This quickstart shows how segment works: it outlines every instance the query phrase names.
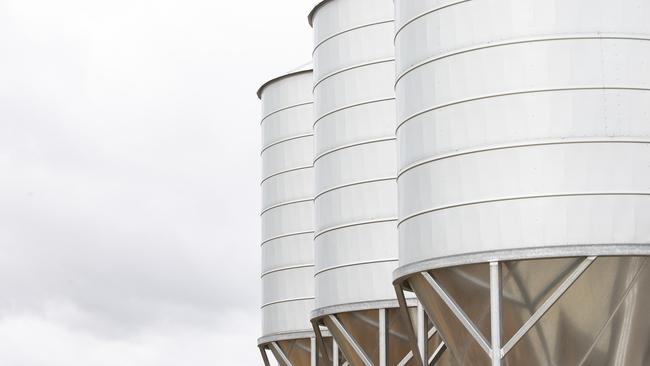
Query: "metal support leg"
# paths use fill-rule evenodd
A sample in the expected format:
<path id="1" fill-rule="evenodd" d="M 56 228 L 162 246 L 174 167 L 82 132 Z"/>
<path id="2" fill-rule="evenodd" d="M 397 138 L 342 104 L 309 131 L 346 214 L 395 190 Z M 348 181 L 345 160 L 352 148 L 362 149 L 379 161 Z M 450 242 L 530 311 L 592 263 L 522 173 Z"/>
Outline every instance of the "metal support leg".
<path id="1" fill-rule="evenodd" d="M 318 352 L 316 344 L 316 338 L 314 337 L 313 336 L 310 340 L 310 344 L 311 362 L 311 366 L 317 366 Z"/>
<path id="2" fill-rule="evenodd" d="M 400 308 L 399 311 L 402 316 L 402 321 L 409 326 L 407 326 L 407 333 L 411 350 L 412 355 L 420 355 L 417 337 L 415 333 L 412 328 L 412 323 L 410 315 L 406 301 L 401 283 L 397 283 L 394 285 L 396 293 Z M 415 357 L 416 361 L 416 366 L 424 366 L 424 360 L 418 357 Z"/>
<path id="3" fill-rule="evenodd" d="M 427 319 L 424 312 L 422 305 L 418 303 L 417 308 L 417 331 L 419 354 L 422 360 L 427 360 L 427 346 L 426 348 L 428 337 L 426 337 L 426 329 Z"/>
<path id="4" fill-rule="evenodd" d="M 379 366 L 387 366 L 387 334 L 388 336 L 387 327 L 387 313 L 386 309 L 378 309 L 379 315 Z"/>
<path id="5" fill-rule="evenodd" d="M 491 352 L 492 366 L 501 366 L 502 355 L 501 352 L 501 332 L 502 328 L 501 315 L 501 298 L 502 294 L 501 277 L 501 268 L 499 262 L 490 262 L 490 303 L 491 325 Z"/>
<path id="6" fill-rule="evenodd" d="M 268 358 L 268 356 L 266 352 L 266 348 L 265 347 L 260 345 L 259 347 L 258 347 L 261 353 L 262 358 L 265 366 L 270 366 L 270 362 Z"/>
<path id="7" fill-rule="evenodd" d="M 335 366 L 339 366 L 340 363 L 339 358 L 339 351 L 337 342 L 333 339 L 333 344 L 332 351 L 333 355 L 332 359 L 333 361 L 332 365 Z"/>
<path id="8" fill-rule="evenodd" d="M 317 347 L 316 348 L 323 357 L 327 363 L 332 359 L 329 356 L 327 347 L 322 336 L 322 335 L 319 324 L 316 320 L 312 320 L 312 325 L 315 335 L 317 343 Z"/>

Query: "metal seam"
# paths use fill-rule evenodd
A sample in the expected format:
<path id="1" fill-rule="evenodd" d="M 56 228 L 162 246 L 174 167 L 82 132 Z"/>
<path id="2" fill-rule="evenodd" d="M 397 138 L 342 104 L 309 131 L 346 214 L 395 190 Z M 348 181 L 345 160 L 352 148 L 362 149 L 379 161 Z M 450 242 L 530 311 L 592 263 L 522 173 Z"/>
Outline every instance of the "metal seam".
<path id="1" fill-rule="evenodd" d="M 376 60 L 371 61 L 353 65 L 340 69 L 331 72 L 315 82 L 312 89 L 312 94 L 318 85 L 328 79 L 336 75 L 344 73 L 356 69 L 383 63 L 394 62 L 396 58 L 392 57 L 393 58 L 388 58 Z"/>
<path id="2" fill-rule="evenodd" d="M 363 265 L 381 263 L 392 262 L 396 262 L 400 259 L 396 258 L 389 258 L 385 259 L 371 260 L 366 261 L 356 262 L 343 264 L 329 267 L 325 268 L 314 273 L 314 277 L 322 273 L 333 270 L 342 268 L 358 266 Z"/>
<path id="3" fill-rule="evenodd" d="M 349 148 L 360 146 L 368 144 L 397 140 L 395 136 L 391 136 L 389 137 L 383 137 L 355 142 L 348 144 L 342 145 L 325 151 L 319 154 L 314 158 L 313 162 L 314 164 L 321 158 L 329 154 L 342 150 Z"/>
<path id="4" fill-rule="evenodd" d="M 399 219 L 392 217 L 394 218 L 386 218 L 367 220 L 359 221 L 348 223 L 326 228 L 314 234 L 314 240 L 321 235 L 333 231 L 341 229 L 350 227 L 366 225 L 387 222 L 396 221 Z"/>
<path id="5" fill-rule="evenodd" d="M 313 136 L 313 133 L 304 133 L 306 134 L 302 134 L 288 137 L 271 143 L 265 146 L 261 149 L 260 154 L 261 155 L 269 148 L 282 143 L 294 140 Z"/>
<path id="6" fill-rule="evenodd" d="M 428 15 L 453 6 L 463 3 L 471 1 L 472 0 L 461 0 L 434 8 L 421 13 L 411 18 L 400 26 L 400 27 L 396 29 L 393 40 L 394 44 L 397 38 L 397 37 L 402 30 L 409 25 L 415 21 Z"/>
<path id="7" fill-rule="evenodd" d="M 298 107 L 313 104 L 314 102 L 312 101 L 308 101 L 310 102 L 303 102 L 295 104 L 273 111 L 262 117 L 261 122 L 260 120 L 260 125 L 269 117 L 279 112 Z"/>
<path id="8" fill-rule="evenodd" d="M 488 146 L 483 148 L 463 150 L 440 155 L 430 158 L 423 159 L 410 164 L 398 172 L 397 179 L 399 180 L 402 175 L 416 168 L 426 164 L 455 157 L 493 151 L 526 147 L 557 145 L 588 144 L 592 143 L 596 144 L 600 143 L 643 144 L 650 144 L 650 139 L 628 139 L 624 138 L 618 139 L 598 139 L 576 138 L 574 139 L 567 139 L 549 140 L 516 144 L 504 144 Z"/>
<path id="9" fill-rule="evenodd" d="M 427 64 L 435 62 L 450 57 L 485 49 L 521 44 L 558 41 L 577 40 L 601 40 L 605 39 L 612 40 L 627 40 L 650 41 L 650 38 L 631 35 L 604 35 L 592 33 L 588 35 L 577 34 L 572 36 L 552 36 L 532 38 L 533 37 L 524 38 L 508 41 L 489 43 L 448 52 L 437 56 L 430 57 L 409 67 L 396 76 L 394 86 L 396 87 L 400 80 L 409 73 Z"/>
<path id="10" fill-rule="evenodd" d="M 282 267 L 266 271 L 262 273 L 261 272 L 260 278 L 262 278 L 269 274 L 285 271 L 289 270 L 306 268 L 310 267 L 314 267 L 314 266 L 313 262 L 312 264 L 306 264 L 290 266 Z"/>
<path id="11" fill-rule="evenodd" d="M 306 169 L 313 168 L 313 164 L 311 165 L 301 166 L 281 171 L 272 174 L 266 177 L 261 180 L 260 185 L 264 183 L 267 180 L 275 176 L 276 176 L 290 172 L 300 170 Z"/>
<path id="12" fill-rule="evenodd" d="M 436 207 L 419 211 L 409 215 L 399 220 L 397 226 L 399 227 L 402 223 L 415 217 L 430 213 L 447 209 L 480 204 L 500 202 L 544 198 L 571 197 L 594 196 L 650 196 L 650 192 L 595 192 L 591 193 L 583 192 L 578 192 L 574 193 L 564 193 L 552 194 L 534 195 L 522 196 L 504 197 L 492 199 L 472 201 Z"/>
<path id="13" fill-rule="evenodd" d="M 533 259 L 556 258 L 565 258 L 595 256 L 650 256 L 650 242 L 647 243 L 619 243 L 615 244 L 609 243 L 558 245 L 540 245 L 532 247 L 523 247 L 491 250 L 458 254 L 454 254 L 414 261 L 399 267 L 393 271 L 393 284 L 403 283 L 411 276 L 421 272 L 469 264 L 486 263 L 493 261 L 515 261 Z"/>
<path id="14" fill-rule="evenodd" d="M 386 98 L 374 99 L 355 103 L 341 107 L 325 113 L 316 119 L 311 127 L 315 127 L 318 122 L 324 118 L 332 114 L 348 109 L 364 105 L 382 102 L 387 101 L 395 100 L 395 97 L 388 97 Z"/>
<path id="15" fill-rule="evenodd" d="M 318 42 L 314 47 L 312 53 L 312 57 L 318 48 L 324 43 L 334 38 L 346 33 L 354 31 L 360 29 L 377 25 L 394 22 L 394 18 L 389 20 L 384 20 L 371 23 L 364 24 L 359 26 L 357 26 L 340 31 L 329 36 Z"/>
<path id="16" fill-rule="evenodd" d="M 617 86 L 606 86 L 601 86 L 564 87 L 558 88 L 534 89 L 528 89 L 482 95 L 474 97 L 451 101 L 427 108 L 410 115 L 400 122 L 398 124 L 395 130 L 396 135 L 401 127 L 406 123 L 419 116 L 436 110 L 464 103 L 500 97 L 528 94 L 551 92 L 572 91 L 597 90 L 625 90 L 646 91 L 650 91 L 650 88 Z"/>
<path id="17" fill-rule="evenodd" d="M 302 203 L 312 201 L 314 201 L 314 198 L 309 197 L 311 198 L 306 198 L 289 201 L 284 202 L 272 205 L 265 208 L 261 211 L 260 216 L 261 216 L 266 212 L 273 209 L 284 206 L 298 203 Z"/>
<path id="18" fill-rule="evenodd" d="M 387 298 L 386 299 L 363 301 L 358 301 L 350 303 L 342 303 L 323 306 L 316 308 L 310 312 L 310 317 L 312 320 L 332 314 L 347 312 L 366 310 L 374 310 L 382 308 L 391 309 L 399 309 L 400 307 L 398 298 Z M 407 307 L 413 307 L 417 306 L 418 301 L 413 295 L 405 299 Z"/>
<path id="19" fill-rule="evenodd" d="M 340 189 L 357 185 L 361 185 L 362 184 L 379 182 L 381 181 L 396 180 L 396 177 L 392 176 L 391 177 L 387 177 L 377 178 L 366 180 L 357 181 L 350 183 L 339 185 L 332 187 L 320 192 L 316 195 L 315 194 L 314 200 L 315 200 L 324 194 Z"/>
<path id="20" fill-rule="evenodd" d="M 258 344 L 263 345 L 267 344 L 273 341 L 278 341 L 300 339 L 310 338 L 314 335 L 314 331 L 311 327 L 303 330 L 296 330 L 286 331 L 274 332 L 270 334 L 264 335 L 258 338 Z M 322 333 L 326 334 L 323 336 L 331 336 L 328 332 L 323 330 Z"/>
<path id="21" fill-rule="evenodd" d="M 315 232 L 312 230 L 307 230 L 305 231 L 301 231 L 284 234 L 275 236 L 262 241 L 260 245 L 261 246 L 271 241 L 287 237 L 309 234 L 311 234 Z"/>
<path id="22" fill-rule="evenodd" d="M 262 309 L 268 306 L 277 304 L 282 303 L 298 301 L 312 300 L 315 299 L 313 296 L 311 297 L 302 297 L 286 299 L 269 302 L 261 305 L 260 309 Z"/>

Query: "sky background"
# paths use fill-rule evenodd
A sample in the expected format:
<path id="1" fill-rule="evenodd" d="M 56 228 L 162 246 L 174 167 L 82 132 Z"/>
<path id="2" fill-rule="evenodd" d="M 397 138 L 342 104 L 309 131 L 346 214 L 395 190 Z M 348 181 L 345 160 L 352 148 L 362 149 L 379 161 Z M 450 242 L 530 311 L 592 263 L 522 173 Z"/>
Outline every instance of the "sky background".
<path id="1" fill-rule="evenodd" d="M 259 117 L 260 107 L 255 91 L 263 81 L 310 60 L 311 30 L 305 19 L 313 1 L 117 0 L 0 0 L 0 366 L 103 366 L 256 365 L 262 362 L 255 346 L 260 333 L 259 292 Z"/>

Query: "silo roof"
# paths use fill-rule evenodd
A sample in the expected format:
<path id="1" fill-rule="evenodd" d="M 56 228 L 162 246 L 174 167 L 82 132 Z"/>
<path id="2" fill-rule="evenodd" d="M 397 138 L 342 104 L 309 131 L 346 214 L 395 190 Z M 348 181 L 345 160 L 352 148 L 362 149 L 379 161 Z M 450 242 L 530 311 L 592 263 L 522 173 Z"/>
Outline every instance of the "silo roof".
<path id="1" fill-rule="evenodd" d="M 256 93 L 259 99 L 261 99 L 262 92 L 264 88 L 272 83 L 291 76 L 299 74 L 313 71 L 313 64 L 311 61 L 278 76 L 272 78 L 262 84 L 258 89 Z"/>

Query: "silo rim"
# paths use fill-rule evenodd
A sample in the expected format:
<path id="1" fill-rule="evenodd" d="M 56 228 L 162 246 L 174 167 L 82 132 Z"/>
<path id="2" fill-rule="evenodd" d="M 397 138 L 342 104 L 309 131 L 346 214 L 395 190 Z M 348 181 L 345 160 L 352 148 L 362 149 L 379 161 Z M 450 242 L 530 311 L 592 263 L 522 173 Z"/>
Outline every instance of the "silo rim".
<path id="1" fill-rule="evenodd" d="M 302 331 L 293 331 L 277 333 L 264 336 L 260 337 L 257 341 L 258 345 L 263 345 L 272 342 L 282 341 L 285 340 L 306 339 L 314 337 L 315 334 L 313 330 L 304 330 Z M 332 335 L 325 329 L 321 329 L 321 334 L 325 337 L 329 337 Z"/>
<path id="2" fill-rule="evenodd" d="M 267 81 L 262 84 L 258 89 L 256 93 L 258 97 L 261 99 L 262 92 L 264 88 L 273 83 L 282 79 L 300 74 L 305 73 L 313 72 L 312 62 L 308 62 L 308 63 L 301 66 L 286 73 L 282 74 Z"/>
<path id="3" fill-rule="evenodd" d="M 397 299 L 386 299 L 382 300 L 373 300 L 333 305 L 317 308 L 310 312 L 310 318 L 312 321 L 317 320 L 328 315 L 334 314 L 351 312 L 369 310 L 382 309 L 399 308 L 399 303 Z M 417 306 L 417 299 L 413 297 L 406 298 L 407 306 Z"/>
<path id="4" fill-rule="evenodd" d="M 318 0 L 315 4 L 312 9 L 309 13 L 308 16 L 308 21 L 309 25 L 313 27 L 313 18 L 317 10 L 327 2 L 332 1 L 330 0 Z"/>
<path id="5" fill-rule="evenodd" d="M 627 244 L 582 244 L 532 247 L 494 250 L 461 254 L 422 260 L 400 266 L 393 271 L 393 285 L 403 282 L 407 278 L 417 273 L 444 268 L 497 261 L 516 261 L 527 260 L 594 256 L 598 257 L 641 256 L 650 256 L 650 243 L 629 243 Z"/>

